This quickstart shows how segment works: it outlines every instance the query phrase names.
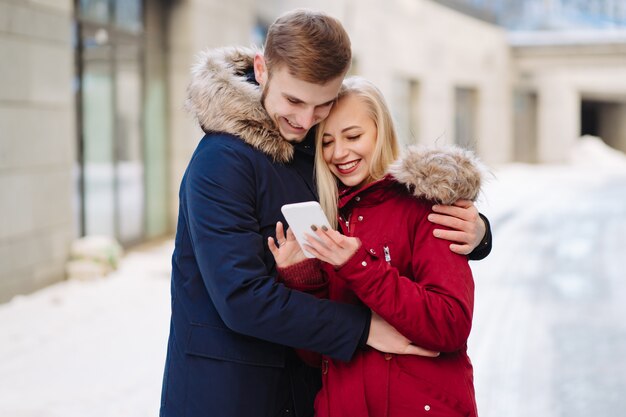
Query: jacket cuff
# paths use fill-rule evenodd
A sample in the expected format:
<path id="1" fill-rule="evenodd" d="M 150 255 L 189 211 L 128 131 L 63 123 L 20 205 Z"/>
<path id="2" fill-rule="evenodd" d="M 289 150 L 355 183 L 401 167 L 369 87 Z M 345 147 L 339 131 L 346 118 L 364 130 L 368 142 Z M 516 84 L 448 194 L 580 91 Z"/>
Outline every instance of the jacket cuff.
<path id="1" fill-rule="evenodd" d="M 371 322 L 371 314 L 372 316 L 371 310 L 367 309 L 369 317 L 369 318 L 366 323 L 360 338 L 359 341 L 358 347 L 363 350 L 367 348 L 368 347 L 367 342 L 369 337 Z"/>
<path id="2" fill-rule="evenodd" d="M 492 247 L 492 236 L 490 224 L 486 216 L 480 213 L 478 214 L 483 220 L 485 224 L 486 228 L 485 234 L 482 240 L 479 244 L 468 256 L 468 260 L 481 260 L 487 257 L 491 251 Z"/>
<path id="3" fill-rule="evenodd" d="M 378 259 L 378 257 L 373 251 L 369 251 L 365 249 L 363 244 L 362 244 L 353 255 L 344 264 L 340 266 L 335 268 L 337 272 L 340 277 L 349 277 L 359 273 L 363 271 L 363 269 L 369 265 L 371 259 Z"/>
<path id="4" fill-rule="evenodd" d="M 321 263 L 318 259 L 312 258 L 313 259 L 308 259 L 284 268 L 281 267 L 277 267 L 279 281 L 289 284 L 300 285 L 307 285 L 305 286 L 323 284 L 325 281 L 324 276 L 322 272 Z"/>

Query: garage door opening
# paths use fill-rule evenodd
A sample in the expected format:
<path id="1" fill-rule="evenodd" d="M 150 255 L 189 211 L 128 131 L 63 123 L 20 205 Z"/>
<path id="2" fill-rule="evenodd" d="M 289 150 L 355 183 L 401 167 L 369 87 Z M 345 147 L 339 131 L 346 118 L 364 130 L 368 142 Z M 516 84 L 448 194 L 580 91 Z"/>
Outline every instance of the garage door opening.
<path id="1" fill-rule="evenodd" d="M 626 102 L 593 100 L 585 99 L 581 101 L 581 118 L 580 135 L 591 135 L 599 137 L 608 145 L 615 149 L 626 152 Z"/>

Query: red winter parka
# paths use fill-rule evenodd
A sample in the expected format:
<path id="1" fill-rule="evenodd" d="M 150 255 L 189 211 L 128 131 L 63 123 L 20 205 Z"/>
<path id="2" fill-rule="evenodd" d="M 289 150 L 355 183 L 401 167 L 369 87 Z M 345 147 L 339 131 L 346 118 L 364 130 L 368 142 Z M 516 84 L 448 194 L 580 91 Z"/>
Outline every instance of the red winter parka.
<path id="1" fill-rule="evenodd" d="M 359 352 L 347 363 L 322 356 L 323 387 L 315 400 L 316 417 L 354 416 L 391 417 L 414 416 L 477 416 L 471 366 L 466 343 L 471 328 L 474 297 L 474 285 L 467 258 L 449 251 L 449 242 L 433 237 L 433 230 L 437 227 L 427 219 L 434 200 L 448 203 L 459 198 L 475 199 L 481 182 L 478 164 L 469 153 L 460 150 L 434 151 L 414 149 L 392 167 L 391 174 L 360 189 L 346 189 L 341 193 L 339 202 L 340 226 L 343 234 L 360 238 L 361 246 L 346 264 L 338 268 L 323 265 L 324 274 L 314 274 L 311 260 L 282 270 L 280 279 L 290 286 L 320 294 L 321 288 L 329 299 L 368 306 L 418 346 L 441 352 L 438 358 L 385 354 L 369 348 Z"/>

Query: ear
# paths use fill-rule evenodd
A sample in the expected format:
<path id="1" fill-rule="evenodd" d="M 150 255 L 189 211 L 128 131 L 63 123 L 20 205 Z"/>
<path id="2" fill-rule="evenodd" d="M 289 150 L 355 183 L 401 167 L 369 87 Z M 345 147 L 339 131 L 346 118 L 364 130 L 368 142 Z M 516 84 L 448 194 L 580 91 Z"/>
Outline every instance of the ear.
<path id="1" fill-rule="evenodd" d="M 264 87 L 267 81 L 268 77 L 268 72 L 265 60 L 262 54 L 257 52 L 255 55 L 253 64 L 256 82 L 257 81 L 261 87 Z"/>

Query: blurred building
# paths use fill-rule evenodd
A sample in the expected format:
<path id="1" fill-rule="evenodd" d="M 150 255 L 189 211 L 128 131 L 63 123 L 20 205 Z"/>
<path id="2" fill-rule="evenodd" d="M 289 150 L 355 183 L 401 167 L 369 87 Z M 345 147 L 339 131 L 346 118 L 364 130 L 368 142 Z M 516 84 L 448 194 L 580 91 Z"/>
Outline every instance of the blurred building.
<path id="1" fill-rule="evenodd" d="M 567 30 L 558 32 L 536 31 L 518 31 L 509 33 L 509 37 L 514 65 L 512 69 L 512 92 L 514 99 L 514 160 L 526 162 L 562 162 L 567 160 L 570 151 L 581 135 L 600 136 L 607 145 L 626 153 L 626 30 L 596 31 Z"/>
<path id="2" fill-rule="evenodd" d="M 621 0 L 473 0 L 434 0 L 437 2 L 478 18 L 484 19 L 512 30 L 567 30 L 624 28 L 626 24 L 626 2 Z"/>
<path id="3" fill-rule="evenodd" d="M 562 162 L 568 159 L 570 150 L 580 136 L 588 134 L 601 137 L 610 147 L 626 152 L 626 0 L 529 0 L 525 1 L 507 0 L 436 0 L 441 4 L 482 20 L 494 23 L 507 28 L 511 55 L 511 90 L 513 105 L 513 134 L 510 139 L 514 145 L 511 160 L 525 162 Z"/>
<path id="4" fill-rule="evenodd" d="M 490 165 L 512 161 L 557 162 L 567 159 L 568 148 L 581 133 L 600 134 L 610 145 L 626 151 L 624 105 L 626 101 L 624 39 L 617 35 L 570 42 L 548 35 L 546 39 L 510 35 L 501 25 L 505 8 L 483 7 L 489 4 L 516 9 L 531 2 L 396 0 L 321 0 L 317 1 L 243 0 L 0 0 L 0 283 L 0 302 L 62 279 L 70 242 L 79 235 L 108 234 L 128 246 L 172 233 L 178 206 L 178 184 L 191 154 L 202 134 L 194 120 L 182 110 L 193 56 L 201 49 L 236 44 L 261 45 L 266 28 L 281 12 L 301 6 L 324 10 L 342 20 L 352 38 L 354 54 L 352 72 L 373 80 L 388 98 L 404 143 L 456 143 L 473 149 Z M 614 8 L 617 23 L 624 18 L 620 8 Z M 565 0 L 542 3 L 567 4 Z"/>
<path id="5" fill-rule="evenodd" d="M 0 5 L 0 301 L 7 300 L 11 295 L 29 291 L 61 279 L 64 275 L 64 265 L 70 241 L 75 234 L 75 203 L 74 173 L 77 155 L 76 127 L 77 119 L 74 95 L 74 46 L 72 42 L 73 14 L 74 8 L 70 1 L 27 2 L 1 0 Z"/>
<path id="6" fill-rule="evenodd" d="M 0 302 L 63 279 L 71 241 L 82 235 L 109 235 L 128 246 L 172 233 L 177 201 L 177 188 L 184 166 L 200 136 L 195 124 L 181 109 L 193 55 L 202 48 L 236 43 L 249 44 L 256 22 L 255 4 L 250 1 L 138 0 L 0 0 Z"/>

